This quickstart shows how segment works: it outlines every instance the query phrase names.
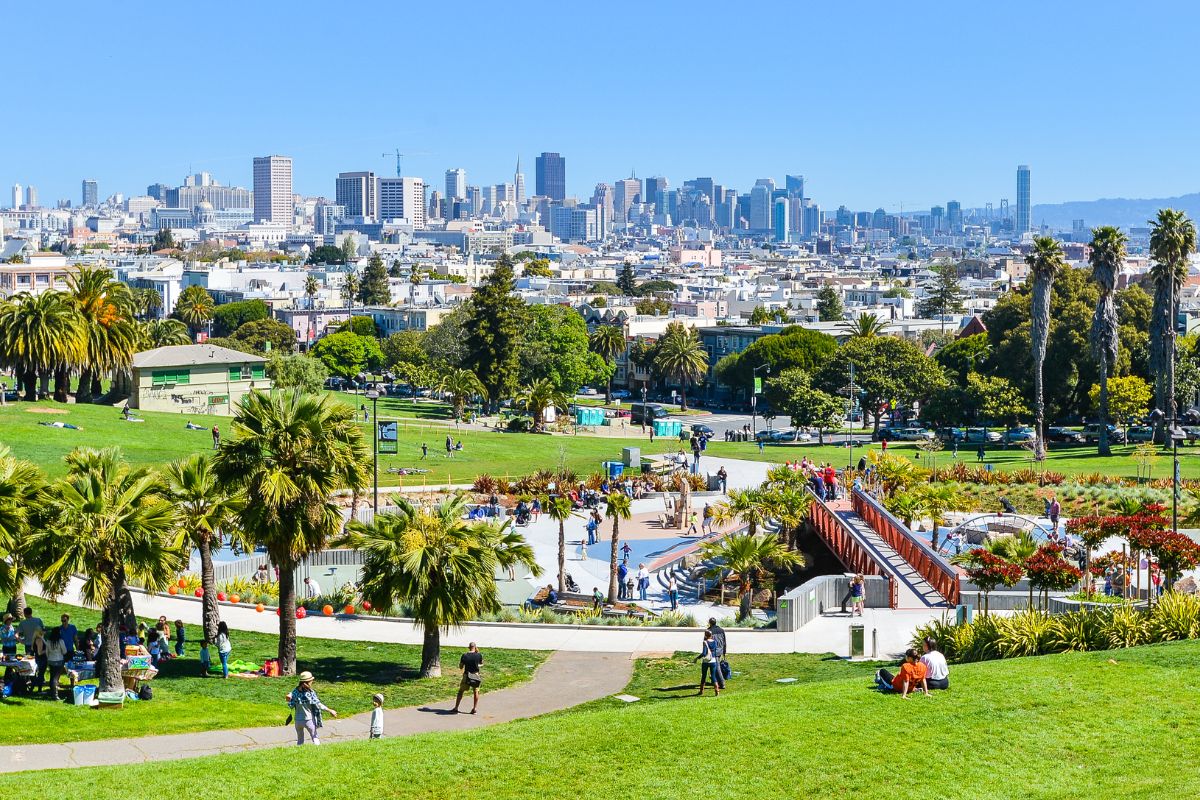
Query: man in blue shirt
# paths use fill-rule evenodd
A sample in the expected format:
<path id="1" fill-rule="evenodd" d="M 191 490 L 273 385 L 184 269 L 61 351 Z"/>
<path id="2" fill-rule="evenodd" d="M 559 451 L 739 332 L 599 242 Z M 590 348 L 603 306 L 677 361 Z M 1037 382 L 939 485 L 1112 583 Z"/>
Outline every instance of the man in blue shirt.
<path id="1" fill-rule="evenodd" d="M 75 650 L 75 645 L 78 632 L 76 626 L 70 623 L 70 616 L 64 613 L 61 617 L 60 637 L 66 648 L 66 656 L 68 661 L 72 658 Z"/>
<path id="2" fill-rule="evenodd" d="M 628 573 L 628 565 L 623 561 L 618 567 L 618 599 L 627 599 L 625 596 L 626 593 L 625 586 L 626 577 Z"/>

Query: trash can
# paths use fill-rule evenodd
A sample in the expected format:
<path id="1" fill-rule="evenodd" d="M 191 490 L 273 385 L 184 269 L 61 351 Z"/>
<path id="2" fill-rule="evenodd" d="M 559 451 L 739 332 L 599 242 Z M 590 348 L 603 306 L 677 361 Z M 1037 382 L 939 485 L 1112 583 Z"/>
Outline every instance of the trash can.
<path id="1" fill-rule="evenodd" d="M 622 476 L 625 465 L 620 461 L 605 461 L 606 471 L 609 478 L 619 478 Z"/>
<path id="2" fill-rule="evenodd" d="M 850 641 L 849 654 L 850 658 L 865 657 L 865 628 L 863 624 L 851 624 L 849 627 Z"/>

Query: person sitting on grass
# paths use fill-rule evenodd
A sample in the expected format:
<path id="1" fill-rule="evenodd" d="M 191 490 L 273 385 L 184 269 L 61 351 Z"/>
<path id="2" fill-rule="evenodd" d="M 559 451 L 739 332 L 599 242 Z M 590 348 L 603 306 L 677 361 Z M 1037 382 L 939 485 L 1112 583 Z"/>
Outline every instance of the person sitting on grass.
<path id="1" fill-rule="evenodd" d="M 926 667 L 926 687 L 931 690 L 946 690 L 950 689 L 948 677 L 949 673 L 947 661 L 944 655 L 938 651 L 936 641 L 930 637 L 926 637 L 923 642 L 924 653 L 920 658 L 920 663 Z"/>
<path id="2" fill-rule="evenodd" d="M 910 648 L 906 651 L 904 662 L 901 666 L 899 673 L 894 676 L 886 669 L 881 669 L 876 672 L 875 679 L 876 685 L 881 692 L 900 692 L 902 699 L 907 699 L 910 693 L 919 689 L 928 697 L 928 688 L 926 680 L 927 672 L 926 666 L 919 660 L 917 650 Z"/>

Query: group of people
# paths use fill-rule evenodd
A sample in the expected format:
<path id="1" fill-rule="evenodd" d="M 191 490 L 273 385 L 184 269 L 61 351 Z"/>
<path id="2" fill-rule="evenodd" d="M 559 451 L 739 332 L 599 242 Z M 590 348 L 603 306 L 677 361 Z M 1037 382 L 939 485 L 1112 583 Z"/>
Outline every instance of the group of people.
<path id="1" fill-rule="evenodd" d="M 727 678 L 732 676 L 727 659 L 727 640 L 725 631 L 719 626 L 715 618 L 710 618 L 702 639 L 701 650 L 693 661 L 701 661 L 701 674 L 698 695 L 702 696 L 707 682 L 712 684 L 714 696 L 718 696 L 725 688 Z"/>
<path id="2" fill-rule="evenodd" d="M 26 606 L 18 623 L 12 614 L 5 614 L 0 630 L 0 652 L 7 663 L 17 659 L 18 647 L 23 648 L 24 656 L 34 656 L 34 672 L 28 683 L 30 690 L 44 694 L 48 691 L 51 699 L 58 700 L 61 678 L 69 677 L 67 665 L 79 654 L 94 662 L 100 643 L 100 633 L 89 628 L 82 637 L 68 614 L 61 614 L 60 625 L 47 629 L 31 607 Z M 6 683 L 16 679 L 15 674 L 6 674 Z"/>
<path id="3" fill-rule="evenodd" d="M 636 573 L 630 569 L 628 563 L 628 555 L 626 555 L 618 567 L 618 600 L 635 600 L 634 593 L 636 585 L 637 600 L 646 601 L 650 583 L 650 573 L 645 562 L 640 563 Z"/>
<path id="4" fill-rule="evenodd" d="M 905 700 L 910 694 L 920 691 L 928 696 L 930 690 L 946 690 L 950 689 L 948 664 L 944 655 L 938 650 L 936 640 L 926 637 L 923 642 L 923 652 L 919 653 L 914 647 L 908 649 L 898 672 L 893 675 L 889 670 L 881 669 L 875 673 L 875 682 L 880 691 L 899 693 Z"/>
<path id="5" fill-rule="evenodd" d="M 838 499 L 842 495 L 837 470 L 829 463 L 821 464 L 810 460 L 806 456 L 799 461 L 785 461 L 785 466 L 789 469 L 800 472 L 806 476 L 810 486 L 817 497 L 827 501 Z"/>

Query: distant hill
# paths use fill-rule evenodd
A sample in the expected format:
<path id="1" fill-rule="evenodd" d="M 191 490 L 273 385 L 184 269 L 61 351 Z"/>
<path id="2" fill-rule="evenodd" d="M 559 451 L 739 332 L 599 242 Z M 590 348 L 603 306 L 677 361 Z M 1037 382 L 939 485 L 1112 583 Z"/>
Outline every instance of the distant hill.
<path id="1" fill-rule="evenodd" d="M 1119 198 L 1036 205 L 1032 208 L 1032 221 L 1035 226 L 1048 225 L 1052 228 L 1070 230 L 1074 220 L 1082 219 L 1089 229 L 1102 225 L 1114 225 L 1127 229 L 1131 227 L 1146 227 L 1159 209 L 1167 207 L 1184 210 L 1192 219 L 1200 219 L 1200 192 L 1169 198 L 1134 199 Z"/>

